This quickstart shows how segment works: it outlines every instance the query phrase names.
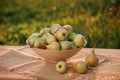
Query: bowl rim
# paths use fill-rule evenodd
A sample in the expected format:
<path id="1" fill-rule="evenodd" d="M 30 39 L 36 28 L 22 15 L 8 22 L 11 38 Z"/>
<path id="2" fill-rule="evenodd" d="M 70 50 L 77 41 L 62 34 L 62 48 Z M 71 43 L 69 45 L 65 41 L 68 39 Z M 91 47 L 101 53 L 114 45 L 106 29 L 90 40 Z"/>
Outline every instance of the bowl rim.
<path id="1" fill-rule="evenodd" d="M 87 44 L 87 41 L 85 39 L 85 44 L 81 47 L 73 48 L 75 49 L 63 50 L 55 50 L 43 49 L 32 47 L 28 46 L 31 47 L 29 48 L 36 49 L 44 51 L 48 51 L 53 52 L 51 51 L 60 52 L 64 51 L 62 52 L 67 51 L 79 50 L 80 48 L 80 50 L 84 48 Z"/>

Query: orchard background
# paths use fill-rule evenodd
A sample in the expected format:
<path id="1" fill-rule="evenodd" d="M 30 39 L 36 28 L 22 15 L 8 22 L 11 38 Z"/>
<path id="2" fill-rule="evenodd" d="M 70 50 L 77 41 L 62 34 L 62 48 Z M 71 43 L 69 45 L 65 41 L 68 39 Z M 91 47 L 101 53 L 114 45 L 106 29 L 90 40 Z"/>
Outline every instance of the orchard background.
<path id="1" fill-rule="evenodd" d="M 31 34 L 35 32 L 39 32 L 41 28 L 46 27 L 44 26 L 50 27 L 52 24 L 57 23 L 63 26 L 63 25 L 67 24 L 71 25 L 74 29 L 74 32 L 83 34 L 86 38 L 88 42 L 87 46 L 85 47 L 93 47 L 94 44 L 97 40 L 97 47 L 100 48 L 119 48 L 120 50 L 120 0 L 73 0 L 0 0 L 0 45 L 25 45 L 26 38 Z"/>

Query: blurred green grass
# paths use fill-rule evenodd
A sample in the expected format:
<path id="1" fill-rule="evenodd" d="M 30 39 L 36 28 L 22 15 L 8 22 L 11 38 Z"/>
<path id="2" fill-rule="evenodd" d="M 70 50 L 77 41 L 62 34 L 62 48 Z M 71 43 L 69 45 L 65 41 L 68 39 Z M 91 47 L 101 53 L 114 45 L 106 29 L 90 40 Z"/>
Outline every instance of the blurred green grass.
<path id="1" fill-rule="evenodd" d="M 102 48 L 120 48 L 120 1 L 118 0 L 85 0 L 87 1 L 81 0 L 64 0 L 66 1 L 58 0 L 11 0 L 0 0 L 0 44 L 3 45 L 24 45 L 26 44 L 25 41 L 28 36 L 34 32 L 39 32 L 42 27 L 46 26 L 50 27 L 52 24 L 56 23 L 58 23 L 61 25 L 69 24 L 74 27 L 74 32 L 83 34 L 86 38 L 88 42 L 88 43 L 86 47 L 93 47 L 94 44 L 97 40 L 97 47 Z"/>

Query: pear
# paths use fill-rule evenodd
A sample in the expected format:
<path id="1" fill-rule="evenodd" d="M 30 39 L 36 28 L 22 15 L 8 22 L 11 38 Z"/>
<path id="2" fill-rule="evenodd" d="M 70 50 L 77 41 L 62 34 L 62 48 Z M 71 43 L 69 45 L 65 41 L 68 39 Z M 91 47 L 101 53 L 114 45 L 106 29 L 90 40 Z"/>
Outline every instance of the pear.
<path id="1" fill-rule="evenodd" d="M 93 49 L 85 59 L 88 64 L 90 67 L 94 67 L 98 65 L 99 61 L 99 60 L 95 54 L 94 49 L 93 47 Z"/>
<path id="2" fill-rule="evenodd" d="M 76 35 L 75 33 L 71 33 L 73 34 L 69 35 L 68 39 L 69 41 L 73 41 Z"/>
<path id="3" fill-rule="evenodd" d="M 71 43 L 72 49 L 76 49 L 78 47 L 74 45 L 72 41 Z"/>
<path id="4" fill-rule="evenodd" d="M 34 46 L 36 48 L 45 49 L 46 47 L 46 42 L 43 38 L 39 38 L 35 41 Z"/>
<path id="5" fill-rule="evenodd" d="M 26 39 L 26 44 L 29 45 L 28 39 Z"/>
<path id="6" fill-rule="evenodd" d="M 62 41 L 60 42 L 61 48 L 61 50 L 67 50 L 72 49 L 72 46 L 70 41 Z"/>
<path id="7" fill-rule="evenodd" d="M 51 36 L 51 34 L 47 32 L 44 34 L 43 34 L 41 38 L 45 39 L 45 41 L 47 37 L 50 36 Z"/>
<path id="8" fill-rule="evenodd" d="M 46 40 L 47 34 L 46 33 L 41 36 L 41 38 L 44 38 L 42 39 Z"/>
<path id="9" fill-rule="evenodd" d="M 41 35 L 37 32 L 36 32 L 32 34 L 31 33 L 30 37 L 33 36 L 35 36 L 40 37 Z"/>
<path id="10" fill-rule="evenodd" d="M 58 24 L 53 24 L 50 29 L 51 33 L 54 34 L 60 29 L 61 29 L 61 26 Z"/>
<path id="11" fill-rule="evenodd" d="M 50 28 L 44 28 L 40 30 L 39 34 L 42 36 L 46 33 L 49 33 L 50 32 Z"/>
<path id="12" fill-rule="evenodd" d="M 86 41 L 84 36 L 80 35 L 76 35 L 73 40 L 73 43 L 78 47 L 84 47 L 86 45 Z"/>
<path id="13" fill-rule="evenodd" d="M 39 38 L 36 36 L 32 36 L 28 38 L 27 43 L 28 44 L 32 47 L 34 46 L 34 42 Z"/>
<path id="14" fill-rule="evenodd" d="M 60 44 L 57 42 L 52 42 L 52 43 L 46 46 L 48 50 L 60 50 Z"/>
<path id="15" fill-rule="evenodd" d="M 69 25 L 65 25 L 62 27 L 68 31 L 68 35 L 71 35 L 73 31 L 73 28 Z"/>
<path id="16" fill-rule="evenodd" d="M 68 31 L 62 28 L 58 30 L 55 34 L 56 39 L 59 41 L 63 41 L 67 39 L 68 35 Z"/>
<path id="17" fill-rule="evenodd" d="M 82 74 L 87 72 L 88 66 L 86 62 L 84 61 L 80 61 L 76 62 L 73 66 L 73 69 L 79 73 L 81 73 Z"/>
<path id="18" fill-rule="evenodd" d="M 43 34 L 45 34 L 45 32 L 42 28 L 39 33 L 42 37 Z"/>
<path id="19" fill-rule="evenodd" d="M 56 65 L 55 67 L 57 72 L 62 74 L 66 72 L 67 70 L 67 65 L 65 61 L 59 61 Z"/>
<path id="20" fill-rule="evenodd" d="M 51 35 L 48 35 L 46 38 L 46 40 L 47 44 L 51 44 L 52 42 L 56 42 L 56 40 L 55 36 Z"/>
<path id="21" fill-rule="evenodd" d="M 83 35 L 81 34 L 76 34 L 77 37 L 83 37 Z"/>
<path id="22" fill-rule="evenodd" d="M 26 44 L 29 45 L 30 45 L 29 41 L 30 37 L 37 36 L 35 37 L 40 37 L 40 34 L 36 32 L 32 34 L 26 39 Z"/>

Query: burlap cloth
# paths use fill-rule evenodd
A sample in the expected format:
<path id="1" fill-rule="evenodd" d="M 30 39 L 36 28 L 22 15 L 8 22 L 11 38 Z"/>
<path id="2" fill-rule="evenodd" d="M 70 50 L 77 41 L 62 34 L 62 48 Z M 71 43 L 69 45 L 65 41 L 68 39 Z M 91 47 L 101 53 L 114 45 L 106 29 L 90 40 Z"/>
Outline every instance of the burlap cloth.
<path id="1" fill-rule="evenodd" d="M 67 65 L 68 63 L 69 67 L 66 74 L 60 74 L 56 72 L 55 67 L 56 64 L 50 63 L 46 61 L 41 57 L 39 56 L 35 53 L 27 46 L 11 47 L 9 46 L 0 46 L 0 72 L 4 72 L 6 71 L 15 73 L 20 74 L 27 76 L 34 77 L 32 78 L 37 78 L 39 80 L 120 80 L 120 50 L 117 50 L 119 51 L 115 53 L 115 52 L 111 50 L 112 51 L 107 50 L 105 53 L 103 48 L 102 50 L 104 51 L 97 50 L 96 53 L 99 58 L 100 61 L 98 66 L 93 68 L 89 68 L 88 72 L 85 74 L 80 74 L 74 71 L 72 67 L 71 66 L 73 63 L 79 60 L 84 60 L 88 53 L 91 49 L 83 49 L 80 51 L 74 56 L 67 60 Z M 109 52 L 111 53 L 108 53 Z"/>

